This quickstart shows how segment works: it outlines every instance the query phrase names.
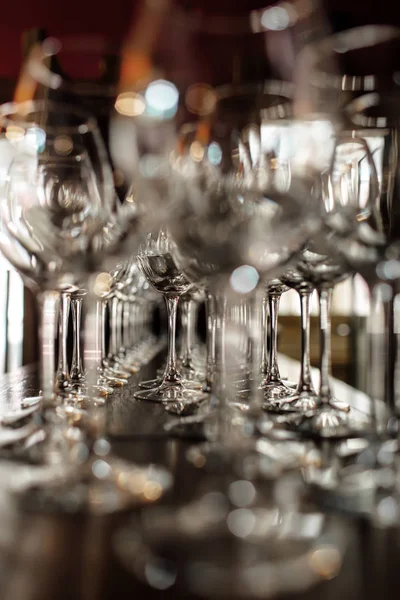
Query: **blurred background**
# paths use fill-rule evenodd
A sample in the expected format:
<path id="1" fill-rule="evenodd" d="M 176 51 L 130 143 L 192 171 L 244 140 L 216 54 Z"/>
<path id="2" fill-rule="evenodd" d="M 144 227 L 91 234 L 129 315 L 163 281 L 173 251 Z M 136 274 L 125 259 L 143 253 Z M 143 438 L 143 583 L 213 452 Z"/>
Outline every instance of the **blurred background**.
<path id="1" fill-rule="evenodd" d="M 119 45 L 124 39 L 134 18 L 137 0 L 120 0 L 110 9 L 110 5 L 93 0 L 70 0 L 64 3 L 51 0 L 41 0 L 34 2 L 30 0 L 5 0 L 2 4 L 0 31 L 0 102 L 11 101 L 22 62 L 32 44 L 45 35 L 58 36 L 73 34 L 89 34 Z M 20 366 L 36 361 L 37 351 L 35 303 L 29 290 L 25 289 L 19 276 L 4 259 L 0 257 L 0 372 L 9 372 Z M 336 286 L 332 305 L 332 359 L 334 376 L 360 389 L 364 387 L 359 368 L 363 358 L 360 354 L 365 346 L 362 342 L 365 316 L 368 312 L 368 302 L 364 282 L 357 276 Z M 393 0 L 380 0 L 378 10 L 375 2 L 360 0 L 324 0 L 325 9 L 332 31 L 340 31 L 359 25 L 371 23 L 390 23 L 400 26 L 400 3 Z M 292 290 L 282 296 L 279 325 L 280 351 L 294 358 L 300 358 L 299 302 L 296 292 Z M 318 355 L 317 303 L 314 297 L 311 328 L 311 359 L 314 366 Z M 197 4 L 216 6 L 211 0 L 192 0 L 190 6 Z"/>

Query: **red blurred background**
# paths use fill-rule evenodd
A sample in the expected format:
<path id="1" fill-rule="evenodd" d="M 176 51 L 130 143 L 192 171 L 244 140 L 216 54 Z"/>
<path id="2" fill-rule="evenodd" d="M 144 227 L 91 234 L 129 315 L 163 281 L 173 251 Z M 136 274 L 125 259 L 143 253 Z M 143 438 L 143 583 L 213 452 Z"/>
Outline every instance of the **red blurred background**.
<path id="1" fill-rule="evenodd" d="M 83 33 L 100 34 L 114 41 L 121 41 L 128 31 L 138 0 L 116 0 L 109 2 L 102 0 L 40 0 L 36 1 L 24 0 L 3 0 L 1 8 L 0 39 L 0 79 L 14 80 L 18 73 L 22 57 L 22 33 L 34 28 L 44 28 L 49 35 L 56 35 Z M 396 0 L 381 0 L 377 2 L 362 0 L 324 0 L 325 9 L 333 29 L 338 30 L 365 23 L 387 23 L 400 25 L 400 2 Z M 191 7 L 204 3 L 213 7 L 220 6 L 227 10 L 235 10 L 238 6 L 238 0 L 232 0 L 222 3 L 217 0 L 192 0 L 186 4 Z M 239 5 L 243 5 L 247 0 L 240 0 Z M 248 0 L 248 4 L 254 6 L 254 1 Z"/>

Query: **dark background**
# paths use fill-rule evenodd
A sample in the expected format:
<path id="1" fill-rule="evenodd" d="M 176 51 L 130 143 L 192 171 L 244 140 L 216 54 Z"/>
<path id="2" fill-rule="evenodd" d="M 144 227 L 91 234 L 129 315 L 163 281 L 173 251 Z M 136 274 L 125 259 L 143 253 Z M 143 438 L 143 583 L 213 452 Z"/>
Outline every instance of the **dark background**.
<path id="1" fill-rule="evenodd" d="M 35 2 L 28 0 L 3 0 L 1 4 L 0 21 L 0 79 L 11 80 L 16 79 L 22 56 L 22 33 L 36 27 L 45 28 L 50 35 L 57 35 L 81 33 L 102 35 L 113 41 L 121 41 L 129 29 L 138 0 L 116 0 L 112 3 L 104 0 L 43 0 Z M 369 2 L 365 0 L 323 0 L 322 3 L 333 30 L 340 30 L 367 23 L 384 23 L 400 25 L 400 3 L 396 0 L 381 0 L 377 2 Z M 238 5 L 238 0 L 232 0 L 228 3 L 208 0 L 200 0 L 189 4 L 212 6 L 215 11 L 219 4 L 223 9 L 235 10 Z M 250 7 L 255 4 L 253 0 L 244 1 L 240 5 L 247 3 Z"/>

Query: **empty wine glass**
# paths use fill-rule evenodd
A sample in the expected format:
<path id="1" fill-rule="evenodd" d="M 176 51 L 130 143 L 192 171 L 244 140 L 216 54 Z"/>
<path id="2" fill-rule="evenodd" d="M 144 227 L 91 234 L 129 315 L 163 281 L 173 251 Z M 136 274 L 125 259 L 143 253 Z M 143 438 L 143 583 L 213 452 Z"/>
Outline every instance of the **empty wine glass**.
<path id="1" fill-rule="evenodd" d="M 302 398 L 292 406 L 288 402 L 286 410 L 314 408 L 297 423 L 300 429 L 324 437 L 343 437 L 366 427 L 366 423 L 346 414 L 348 407 L 333 400 L 330 387 L 330 304 L 333 286 L 338 282 L 344 279 L 352 272 L 335 250 L 335 241 L 338 242 L 333 230 L 328 227 L 322 233 L 318 233 L 301 253 L 293 268 L 288 270 L 285 278 L 288 284 L 299 289 L 305 285 L 309 290 L 316 289 L 319 295 L 320 313 L 320 389 L 318 398 L 307 396 L 305 405 Z M 376 192 L 374 163 L 368 147 L 364 141 L 356 137 L 343 135 L 338 137 L 334 161 L 321 200 L 322 209 L 327 211 L 331 222 L 340 221 L 347 212 L 357 215 L 360 220 L 366 218 L 368 211 L 364 208 L 369 205 L 369 198 L 373 198 Z M 366 190 L 360 184 L 360 170 L 366 167 L 368 174 Z M 367 197 L 360 197 L 366 191 Z"/>
<path id="2" fill-rule="evenodd" d="M 2 107 L 2 133 L 9 141 L 15 152 L 15 158 L 10 167 L 2 207 L 2 220 L 7 232 L 7 256 L 19 266 L 18 255 L 29 255 L 29 265 L 20 272 L 40 290 L 38 297 L 43 319 L 47 319 L 47 329 L 41 332 L 48 337 L 41 344 L 42 354 L 41 386 L 44 408 L 53 407 L 57 404 L 54 386 L 54 322 L 49 320 L 49 315 L 57 313 L 58 291 L 65 291 L 65 285 L 74 285 L 79 275 L 79 269 L 73 269 L 74 258 L 79 255 L 90 236 L 108 215 L 108 207 L 102 203 L 106 194 L 98 193 L 109 185 L 102 165 L 102 152 L 95 123 L 80 112 L 68 106 L 56 108 L 50 104 L 38 103 L 27 103 L 22 105 L 10 104 Z M 94 199 L 89 207 L 87 193 Z"/>
<path id="3" fill-rule="evenodd" d="M 178 369 L 176 350 L 176 321 L 178 302 L 181 295 L 188 292 L 192 284 L 180 270 L 175 261 L 173 253 L 173 243 L 166 230 L 161 229 L 156 235 L 148 234 L 144 242 L 140 247 L 137 257 L 137 262 L 143 273 L 154 288 L 163 294 L 166 300 L 168 315 L 168 356 L 166 368 L 160 385 L 154 388 L 135 392 L 135 398 L 142 400 L 148 400 L 158 402 L 172 402 L 183 405 L 194 404 L 203 401 L 204 395 L 186 387 L 182 381 L 182 377 Z"/>
<path id="4" fill-rule="evenodd" d="M 365 448 L 361 449 L 353 464 L 329 470 L 329 475 L 322 486 L 327 493 L 328 501 L 334 501 L 335 496 L 343 501 L 343 507 L 351 512 L 361 512 L 385 521 L 380 502 L 385 500 L 398 503 L 398 493 L 395 486 L 398 424 L 396 404 L 396 377 L 395 372 L 396 350 L 392 353 L 397 344 L 392 318 L 393 306 L 398 278 L 398 230 L 396 224 L 396 202 L 398 171 L 397 149 L 399 109 L 399 91 L 395 89 L 380 93 L 366 94 L 349 104 L 349 110 L 356 127 L 356 135 L 365 140 L 371 150 L 379 185 L 378 191 L 367 206 L 367 218 L 358 222 L 354 216 L 338 228 L 338 250 L 346 264 L 361 274 L 367 283 L 370 297 L 370 313 L 367 320 L 369 334 L 367 392 L 371 402 L 371 427 Z M 382 348 L 382 338 L 374 334 L 380 315 L 385 312 L 383 340 L 386 348 Z M 379 410 L 379 400 L 385 404 L 385 411 Z"/>
<path id="5" fill-rule="evenodd" d="M 27 275 L 36 281 L 41 312 L 41 368 L 42 406 L 38 419 L 42 442 L 38 448 L 40 462 L 58 467 L 51 479 L 37 486 L 34 475 L 22 488 L 23 500 L 39 507 L 50 505 L 63 509 L 111 512 L 136 502 L 147 502 L 142 493 L 129 487 L 134 480 L 157 482 L 160 496 L 170 484 L 170 476 L 165 470 L 154 467 L 138 467 L 112 456 L 109 443 L 103 436 L 105 421 L 104 409 L 98 407 L 91 385 L 96 382 L 97 347 L 94 305 L 89 301 L 96 293 L 96 286 L 88 279 L 85 328 L 84 367 L 87 374 L 88 395 L 81 421 L 81 435 L 71 440 L 68 436 L 68 415 L 54 389 L 54 349 L 58 292 L 67 283 L 75 284 L 97 268 L 106 244 L 100 245 L 114 203 L 114 185 L 95 120 L 82 111 L 71 106 L 54 105 L 50 101 L 3 105 L 0 112 L 2 132 L 15 147 L 15 159 L 10 167 L 1 207 L 4 226 L 7 230 L 9 255 L 18 267 L 20 251 L 29 256 L 32 266 Z M 26 263 L 21 263 L 24 276 Z M 13 482 L 18 486 L 18 476 Z"/>

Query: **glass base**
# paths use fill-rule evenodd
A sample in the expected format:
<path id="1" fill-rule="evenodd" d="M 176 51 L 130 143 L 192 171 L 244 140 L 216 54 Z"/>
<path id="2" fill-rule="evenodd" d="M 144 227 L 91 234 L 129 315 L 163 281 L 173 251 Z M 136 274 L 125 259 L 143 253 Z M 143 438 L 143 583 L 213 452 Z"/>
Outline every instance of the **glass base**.
<path id="1" fill-rule="evenodd" d="M 282 412 L 296 412 L 305 413 L 309 411 L 314 411 L 318 408 L 319 404 L 319 398 L 317 394 L 312 392 L 303 392 L 299 394 L 295 392 L 293 396 L 293 399 L 282 403 L 279 402 L 276 406 L 274 401 L 271 402 L 274 408 L 279 410 Z M 264 404 L 264 409 L 268 411 L 268 403 L 266 407 Z"/>
<path id="2" fill-rule="evenodd" d="M 112 388 L 120 388 L 128 384 L 128 379 L 124 378 L 120 378 L 115 376 L 111 373 L 106 371 L 103 375 L 104 381 L 106 385 L 111 387 Z"/>
<path id="3" fill-rule="evenodd" d="M 23 510 L 38 512 L 65 513 L 86 513 L 98 515 L 109 514 L 135 507 L 150 504 L 160 499 L 163 495 L 172 485 L 172 475 L 165 469 L 155 465 L 139 466 L 109 454 L 104 458 L 96 457 L 72 472 L 55 471 L 51 481 L 35 483 L 31 476 L 28 485 L 19 485 L 19 489 L 15 493 L 17 501 Z"/>
<path id="4" fill-rule="evenodd" d="M 127 373 L 129 376 L 137 374 L 140 370 L 140 367 L 135 364 L 133 364 L 129 362 L 118 362 L 114 365 L 114 369 L 123 373 Z"/>
<path id="5" fill-rule="evenodd" d="M 152 389 L 159 387 L 163 384 L 163 380 L 164 370 L 161 375 L 155 379 L 143 381 L 139 383 L 138 387 L 145 390 Z M 202 383 L 199 381 L 189 380 L 183 377 L 182 376 L 180 383 L 185 389 L 200 390 L 202 389 Z"/>
<path id="6" fill-rule="evenodd" d="M 127 382 L 130 376 L 130 374 L 125 371 L 122 371 L 117 368 L 111 367 L 109 367 L 104 370 L 104 375 L 107 379 L 110 378 L 114 378 Z"/>
<path id="7" fill-rule="evenodd" d="M 172 403 L 176 404 L 176 414 L 182 414 L 185 406 L 189 407 L 202 402 L 206 399 L 206 395 L 200 392 L 186 386 L 181 383 L 173 384 L 160 383 L 162 384 L 154 388 L 139 390 L 134 393 L 134 397 L 139 400 L 143 400 L 153 402 Z"/>
<path id="8" fill-rule="evenodd" d="M 265 400 L 267 402 L 271 401 L 276 402 L 283 402 L 288 400 L 292 397 L 296 395 L 295 391 L 287 385 L 281 381 L 272 381 L 270 382 L 263 382 L 260 387 L 264 394 Z"/>
<path id="9" fill-rule="evenodd" d="M 106 396 L 89 396 L 85 394 L 78 397 L 76 397 L 76 404 L 83 410 L 89 410 L 91 409 L 105 406 L 106 402 Z"/>
<path id="10" fill-rule="evenodd" d="M 201 406 L 206 402 L 208 407 L 209 395 L 204 393 L 194 393 L 192 391 L 193 397 L 188 397 L 187 393 L 182 396 L 184 397 L 183 401 L 178 400 L 173 402 L 169 401 L 166 405 L 166 410 L 169 414 L 179 416 L 181 417 L 190 416 L 198 412 Z"/>
<path id="11" fill-rule="evenodd" d="M 263 383 L 260 388 L 264 395 L 263 410 L 274 412 L 280 412 L 295 411 L 294 405 L 290 410 L 291 404 L 297 400 L 297 396 L 296 391 L 282 382 Z"/>
<path id="12" fill-rule="evenodd" d="M 97 395 L 101 396 L 102 397 L 107 397 L 110 395 L 114 394 L 114 388 L 104 383 L 97 383 L 97 384 L 93 386 L 93 388 Z"/>
<path id="13" fill-rule="evenodd" d="M 365 415 L 351 413 L 335 408 L 330 405 L 325 405 L 315 410 L 303 415 L 294 414 L 290 420 L 288 416 L 288 423 L 295 428 L 298 432 L 310 437 L 328 439 L 340 439 L 350 437 L 356 437 L 369 431 L 370 425 L 370 421 Z"/>
<path id="14" fill-rule="evenodd" d="M 162 381 L 162 380 L 161 376 L 151 380 L 147 380 L 139 382 L 138 387 L 141 389 L 151 389 L 161 385 Z"/>

